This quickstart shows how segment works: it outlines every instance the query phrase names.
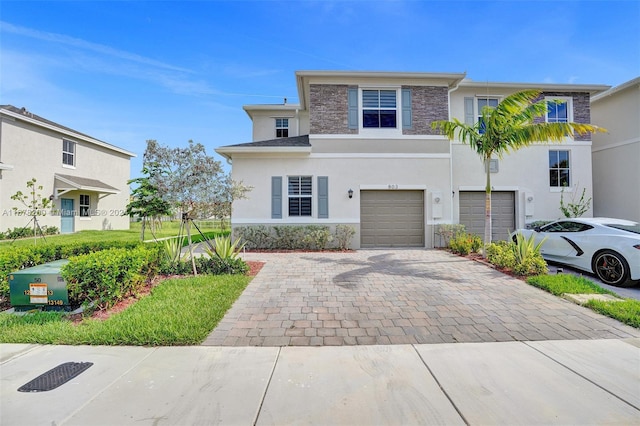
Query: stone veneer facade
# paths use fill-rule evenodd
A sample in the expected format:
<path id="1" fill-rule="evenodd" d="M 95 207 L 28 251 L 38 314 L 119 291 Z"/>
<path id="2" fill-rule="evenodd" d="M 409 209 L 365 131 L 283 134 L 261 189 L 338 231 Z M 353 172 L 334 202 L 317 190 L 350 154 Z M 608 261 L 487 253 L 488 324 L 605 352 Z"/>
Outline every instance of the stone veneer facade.
<path id="1" fill-rule="evenodd" d="M 571 97 L 573 100 L 573 123 L 591 124 L 590 111 L 590 94 L 581 92 L 543 92 L 541 97 Z M 579 141 L 591 141 L 591 134 L 582 135 L 576 134 L 574 136 L 574 140 Z M 535 120 L 538 121 L 543 121 L 543 118 Z"/>
<path id="2" fill-rule="evenodd" d="M 402 89 L 411 89 L 412 111 L 412 125 L 410 129 L 403 129 L 403 135 L 434 135 L 439 133 L 431 128 L 431 122 L 441 120 L 448 120 L 448 92 L 447 87 L 415 86 L 403 86 Z"/>
<path id="3" fill-rule="evenodd" d="M 348 120 L 348 85 L 324 85 L 310 84 L 309 102 L 310 134 L 358 134 L 357 129 L 349 129 Z"/>

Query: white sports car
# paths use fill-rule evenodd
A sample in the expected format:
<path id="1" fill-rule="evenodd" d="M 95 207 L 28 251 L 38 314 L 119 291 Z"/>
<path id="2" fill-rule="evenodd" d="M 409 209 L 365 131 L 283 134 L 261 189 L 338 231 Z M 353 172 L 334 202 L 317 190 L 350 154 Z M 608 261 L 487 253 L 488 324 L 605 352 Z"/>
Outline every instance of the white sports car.
<path id="1" fill-rule="evenodd" d="M 533 234 L 537 244 L 545 238 L 541 248 L 541 253 L 544 259 L 548 261 L 563 264 L 585 271 L 594 273 L 606 284 L 623 287 L 637 285 L 640 279 L 640 223 L 626 220 L 606 218 L 573 218 L 560 220 L 532 229 L 520 229 L 511 234 L 515 242 L 514 235 L 519 232 L 527 239 Z"/>

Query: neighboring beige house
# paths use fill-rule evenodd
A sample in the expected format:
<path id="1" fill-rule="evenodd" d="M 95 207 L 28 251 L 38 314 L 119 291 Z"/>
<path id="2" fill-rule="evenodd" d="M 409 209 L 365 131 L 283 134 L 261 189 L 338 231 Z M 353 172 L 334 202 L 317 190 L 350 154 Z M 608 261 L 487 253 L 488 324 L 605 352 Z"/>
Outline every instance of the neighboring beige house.
<path id="1" fill-rule="evenodd" d="M 3 104 L 0 108 L 0 226 L 1 231 L 27 225 L 31 218 L 23 205 L 10 197 L 18 191 L 27 192 L 26 182 L 35 177 L 38 186 L 43 185 L 43 190 L 37 192 L 51 199 L 53 206 L 37 218 L 40 226 L 54 226 L 64 233 L 84 230 L 129 229 L 129 217 L 122 215 L 129 200 L 129 189 L 127 182 L 130 176 L 130 160 L 135 154 L 37 116 L 25 109 Z"/>
<path id="2" fill-rule="evenodd" d="M 640 76 L 593 97 L 591 101 L 592 118 L 594 123 L 607 129 L 608 133 L 600 133 L 593 136 L 592 156 L 593 168 L 593 207 L 595 216 L 622 218 L 640 222 Z"/>
<path id="3" fill-rule="evenodd" d="M 232 162 L 232 177 L 253 187 L 248 199 L 235 201 L 232 226 L 300 224 L 352 225 L 357 231 L 352 247 L 433 247 L 442 244 L 437 231 L 440 224 L 465 224 L 468 231 L 482 235 L 484 227 L 484 197 L 485 167 L 474 150 L 458 142 L 451 142 L 430 128 L 433 121 L 456 118 L 473 124 L 484 105 L 494 105 L 507 95 L 520 90 L 533 88 L 542 89 L 546 98 L 560 100 L 545 119 L 590 123 L 590 96 L 607 90 L 610 86 L 594 85 L 533 84 L 473 82 L 463 73 L 354 72 L 349 71 L 298 71 L 296 75 L 300 104 L 250 105 L 243 107 L 253 122 L 253 142 L 222 147 L 215 150 Z M 509 231 L 535 221 L 558 219 L 561 191 L 570 192 L 584 188 L 591 197 L 591 140 L 587 137 L 568 137 L 564 143 L 552 145 L 539 144 L 492 161 L 493 209 L 493 239 L 506 239 Z"/>

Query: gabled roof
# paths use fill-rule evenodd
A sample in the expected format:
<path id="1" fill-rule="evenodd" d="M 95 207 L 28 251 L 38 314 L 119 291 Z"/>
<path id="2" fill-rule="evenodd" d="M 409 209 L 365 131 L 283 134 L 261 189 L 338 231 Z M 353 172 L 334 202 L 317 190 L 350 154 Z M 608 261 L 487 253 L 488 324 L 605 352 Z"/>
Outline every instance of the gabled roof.
<path id="1" fill-rule="evenodd" d="M 35 125 L 53 130 L 68 136 L 88 142 L 126 155 L 130 157 L 134 157 L 137 155 L 111 144 L 94 138 L 90 136 L 54 122 L 32 113 L 25 108 L 18 108 L 12 105 L 0 105 L 0 112 L 4 115 L 27 122 Z"/>
<path id="2" fill-rule="evenodd" d="M 611 88 L 610 89 L 591 98 L 591 103 L 596 102 L 604 98 L 606 98 L 619 92 L 626 90 L 635 86 L 640 85 L 640 76 L 635 78 L 615 87 Z"/>
<path id="3" fill-rule="evenodd" d="M 229 160 L 232 154 L 237 153 L 258 153 L 262 152 L 301 153 L 311 153 L 311 145 L 309 142 L 309 135 L 302 135 L 293 137 L 281 138 L 224 146 L 216 149 L 215 151 Z"/>

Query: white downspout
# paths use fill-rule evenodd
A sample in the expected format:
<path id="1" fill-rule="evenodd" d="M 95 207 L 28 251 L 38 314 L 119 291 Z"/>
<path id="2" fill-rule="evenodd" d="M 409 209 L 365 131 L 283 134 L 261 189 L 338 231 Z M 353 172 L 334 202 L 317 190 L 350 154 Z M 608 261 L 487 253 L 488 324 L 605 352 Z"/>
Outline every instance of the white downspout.
<path id="1" fill-rule="evenodd" d="M 450 141 L 450 191 L 451 195 L 450 214 L 450 223 L 453 224 L 454 219 L 453 196 L 454 198 L 453 179 L 453 148 L 452 141 Z M 448 119 L 450 122 L 452 118 L 451 107 L 451 95 L 454 91 L 458 90 L 460 84 L 462 80 L 461 80 L 456 83 L 455 87 L 448 90 Z"/>

